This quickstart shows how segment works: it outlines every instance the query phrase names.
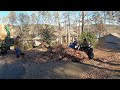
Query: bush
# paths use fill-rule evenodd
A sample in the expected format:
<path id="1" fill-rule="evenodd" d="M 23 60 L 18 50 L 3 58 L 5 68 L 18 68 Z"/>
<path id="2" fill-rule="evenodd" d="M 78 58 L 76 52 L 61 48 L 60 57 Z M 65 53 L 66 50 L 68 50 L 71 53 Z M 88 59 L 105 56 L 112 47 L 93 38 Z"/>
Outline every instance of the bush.
<path id="1" fill-rule="evenodd" d="M 52 44 L 52 40 L 53 42 L 56 38 L 57 37 L 53 34 L 54 32 L 54 28 L 52 27 L 47 26 L 46 28 L 41 30 L 42 40 L 48 44 L 51 45 Z"/>
<path id="2" fill-rule="evenodd" d="M 81 34 L 78 40 L 80 44 L 83 42 L 84 38 L 86 38 L 89 43 L 95 47 L 97 43 L 97 38 L 95 34 L 90 32 L 85 32 L 81 33 Z"/>

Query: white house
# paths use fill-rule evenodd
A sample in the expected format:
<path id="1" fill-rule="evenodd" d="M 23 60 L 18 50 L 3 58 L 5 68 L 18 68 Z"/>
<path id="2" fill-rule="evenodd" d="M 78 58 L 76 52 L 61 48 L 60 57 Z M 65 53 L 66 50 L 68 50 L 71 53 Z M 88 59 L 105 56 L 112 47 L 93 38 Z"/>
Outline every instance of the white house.
<path id="1" fill-rule="evenodd" d="M 35 41 L 34 42 L 34 46 L 39 46 L 41 43 L 41 37 L 39 36 L 37 36 L 31 40 Z"/>

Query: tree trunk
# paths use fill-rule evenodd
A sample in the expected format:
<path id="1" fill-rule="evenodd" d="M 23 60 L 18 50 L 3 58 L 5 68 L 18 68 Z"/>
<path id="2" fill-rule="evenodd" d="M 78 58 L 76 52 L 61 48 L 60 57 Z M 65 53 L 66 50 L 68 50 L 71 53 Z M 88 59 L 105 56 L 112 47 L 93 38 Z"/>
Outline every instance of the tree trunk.
<path id="1" fill-rule="evenodd" d="M 79 37 L 81 33 L 80 24 L 81 15 L 79 13 L 79 21 L 78 32 L 78 37 Z"/>
<path id="2" fill-rule="evenodd" d="M 59 30 L 60 34 L 59 41 L 60 39 L 60 44 L 62 44 L 62 33 L 60 23 L 59 24 Z"/>
<path id="3" fill-rule="evenodd" d="M 62 35 L 61 37 L 61 44 L 63 44 Z"/>
<path id="4" fill-rule="evenodd" d="M 59 38 L 59 43 L 62 44 L 62 43 L 61 36 L 62 38 L 61 28 L 60 21 L 59 12 L 57 10 L 57 22 L 58 26 Z"/>
<path id="5" fill-rule="evenodd" d="M 77 25 L 76 24 L 77 32 L 77 39 L 79 36 L 79 29 Z"/>
<path id="6" fill-rule="evenodd" d="M 67 45 L 68 40 L 67 42 L 68 39 L 67 38 L 67 32 L 68 34 L 66 23 L 66 17 L 65 19 L 65 27 L 66 35 L 65 33 L 66 37 L 65 35 L 66 39 L 65 37 L 66 41 L 65 39 Z"/>
<path id="7" fill-rule="evenodd" d="M 67 34 L 66 38 L 67 44 L 68 46 L 68 37 L 69 39 L 68 35 L 69 37 L 68 30 L 68 26 L 67 29 Z"/>
<path id="8" fill-rule="evenodd" d="M 104 11 L 104 26 L 105 30 L 104 31 L 104 35 L 105 35 L 107 31 L 106 26 L 106 13 Z"/>
<path id="9" fill-rule="evenodd" d="M 84 11 L 82 11 L 82 33 L 84 30 Z"/>
<path id="10" fill-rule="evenodd" d="M 71 40 L 70 29 L 70 18 L 68 14 L 68 24 L 69 22 L 68 27 L 68 45 L 69 45 Z"/>

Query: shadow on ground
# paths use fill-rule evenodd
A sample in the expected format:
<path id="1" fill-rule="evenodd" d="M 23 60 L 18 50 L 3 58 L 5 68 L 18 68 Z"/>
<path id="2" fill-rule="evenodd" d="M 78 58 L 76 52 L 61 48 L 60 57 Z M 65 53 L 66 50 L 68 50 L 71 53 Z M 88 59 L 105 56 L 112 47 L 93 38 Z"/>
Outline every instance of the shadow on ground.
<path id="1" fill-rule="evenodd" d="M 102 63 L 111 65 L 116 66 L 120 66 L 120 64 L 117 64 L 109 62 L 105 62 L 99 59 L 96 59 L 94 60 Z"/>
<path id="2" fill-rule="evenodd" d="M 9 63 L 1 64 L 0 65 L 0 79 L 18 79 L 22 78 L 23 75 L 24 77 L 25 72 L 25 68 L 23 66 L 21 61 L 17 61 L 13 63 L 11 63 L 7 64 Z"/>

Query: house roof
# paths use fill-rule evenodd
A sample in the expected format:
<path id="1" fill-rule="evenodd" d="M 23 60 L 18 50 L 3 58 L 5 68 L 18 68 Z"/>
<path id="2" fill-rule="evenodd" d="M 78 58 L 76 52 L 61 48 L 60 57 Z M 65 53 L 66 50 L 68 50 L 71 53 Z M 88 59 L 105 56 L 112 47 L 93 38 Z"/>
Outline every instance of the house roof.
<path id="1" fill-rule="evenodd" d="M 119 38 L 120 38 L 120 35 L 116 33 L 111 33 L 111 35 L 115 36 Z"/>
<path id="2" fill-rule="evenodd" d="M 33 40 L 40 40 L 42 38 L 39 36 L 35 36 L 37 37 L 33 38 Z"/>
<path id="3" fill-rule="evenodd" d="M 113 36 L 119 38 L 120 38 L 120 34 L 116 33 L 112 33 L 108 34 L 99 38 L 100 40 L 100 38 L 104 38 L 108 36 Z"/>
<path id="4" fill-rule="evenodd" d="M 120 35 L 116 33 L 112 33 L 110 34 L 109 34 L 99 38 L 100 43 L 107 42 L 110 43 L 116 43 L 116 44 L 120 43 Z M 102 39 L 102 42 L 101 41 Z"/>

